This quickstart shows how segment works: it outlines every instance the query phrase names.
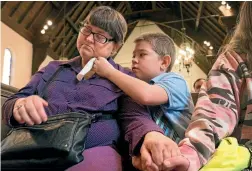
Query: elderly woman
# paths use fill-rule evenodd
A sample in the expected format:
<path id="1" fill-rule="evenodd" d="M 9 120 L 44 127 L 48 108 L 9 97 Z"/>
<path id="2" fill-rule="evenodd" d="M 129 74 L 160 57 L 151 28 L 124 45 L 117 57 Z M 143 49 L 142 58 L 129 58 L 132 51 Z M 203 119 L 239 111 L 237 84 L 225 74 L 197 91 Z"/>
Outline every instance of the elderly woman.
<path id="1" fill-rule="evenodd" d="M 111 171 L 118 171 L 122 170 L 121 161 L 121 157 L 117 151 L 118 141 L 120 134 L 120 128 L 122 128 L 123 136 L 125 140 L 129 145 L 129 153 L 137 152 L 140 141 L 143 136 L 148 137 L 149 134 L 154 132 L 161 135 L 162 131 L 153 121 L 144 107 L 136 103 L 122 92 L 119 88 L 109 81 L 96 75 L 89 74 L 90 78 L 79 81 L 75 77 L 92 57 L 103 56 L 117 69 L 127 74 L 131 75 L 131 73 L 115 63 L 111 57 L 119 48 L 123 43 L 127 30 L 127 25 L 125 20 L 121 14 L 109 7 L 101 6 L 91 11 L 81 27 L 77 41 L 77 46 L 80 56 L 74 58 L 66 62 L 57 61 L 53 61 L 34 75 L 29 83 L 16 94 L 6 101 L 2 108 L 3 115 L 6 122 L 11 126 L 25 123 L 29 125 L 39 124 L 47 120 L 48 116 L 69 112 L 77 112 L 86 111 L 90 113 L 114 114 L 115 118 L 105 119 L 98 120 L 96 123 L 92 123 L 88 133 L 86 144 L 86 149 L 83 154 L 84 156 L 84 161 L 68 169 L 70 170 Z M 64 68 L 57 76 L 55 80 L 49 84 L 47 91 L 47 101 L 38 96 L 49 79 L 52 75 L 61 65 Z"/>

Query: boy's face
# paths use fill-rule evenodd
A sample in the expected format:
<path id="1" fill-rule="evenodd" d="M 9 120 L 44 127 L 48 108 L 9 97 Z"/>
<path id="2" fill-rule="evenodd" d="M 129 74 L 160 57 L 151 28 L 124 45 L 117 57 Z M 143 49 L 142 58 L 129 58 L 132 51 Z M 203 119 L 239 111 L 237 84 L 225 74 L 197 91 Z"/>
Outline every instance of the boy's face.
<path id="1" fill-rule="evenodd" d="M 132 63 L 132 70 L 136 75 L 136 77 L 140 79 L 148 82 L 149 81 L 153 78 L 157 76 L 161 73 L 162 73 L 161 68 L 162 60 L 159 56 L 152 48 L 151 44 L 146 41 L 140 41 L 136 43 L 135 48 L 133 52 Z"/>

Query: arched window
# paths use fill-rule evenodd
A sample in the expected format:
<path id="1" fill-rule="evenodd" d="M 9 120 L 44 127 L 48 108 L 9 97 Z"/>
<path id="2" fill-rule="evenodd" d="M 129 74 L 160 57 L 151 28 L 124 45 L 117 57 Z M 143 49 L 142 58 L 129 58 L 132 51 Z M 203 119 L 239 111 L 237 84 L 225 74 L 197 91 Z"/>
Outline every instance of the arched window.
<path id="1" fill-rule="evenodd" d="M 11 69 L 12 59 L 12 55 L 10 49 L 8 49 L 6 48 L 4 52 L 4 57 L 3 68 L 2 83 L 9 85 L 10 85 L 11 77 Z"/>

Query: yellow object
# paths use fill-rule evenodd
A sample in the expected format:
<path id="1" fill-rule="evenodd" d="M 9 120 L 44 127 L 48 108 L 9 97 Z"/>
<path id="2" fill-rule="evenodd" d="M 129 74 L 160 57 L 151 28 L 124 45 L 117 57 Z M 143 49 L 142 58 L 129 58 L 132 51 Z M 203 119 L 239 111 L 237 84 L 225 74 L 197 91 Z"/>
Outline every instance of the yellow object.
<path id="1" fill-rule="evenodd" d="M 210 160 L 200 171 L 240 171 L 248 167 L 249 166 L 250 158 L 250 154 L 249 150 L 245 147 L 239 145 L 236 138 L 230 137 L 226 137 L 228 138 L 223 139 Z"/>

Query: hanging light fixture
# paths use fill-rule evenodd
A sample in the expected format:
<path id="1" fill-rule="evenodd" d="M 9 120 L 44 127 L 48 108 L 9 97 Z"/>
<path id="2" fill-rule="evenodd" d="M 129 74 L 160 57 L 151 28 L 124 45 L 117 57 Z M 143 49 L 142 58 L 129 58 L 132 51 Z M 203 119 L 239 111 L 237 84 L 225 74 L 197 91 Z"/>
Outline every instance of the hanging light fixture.
<path id="1" fill-rule="evenodd" d="M 178 60 L 174 62 L 178 65 L 182 64 L 185 69 L 186 67 L 186 69 L 189 75 L 190 69 L 192 66 L 193 61 L 195 52 L 191 44 L 186 38 L 186 28 L 184 26 L 183 16 L 181 2 L 180 3 L 181 18 L 182 24 L 182 42 L 179 48 L 180 48 L 177 59 Z"/>

